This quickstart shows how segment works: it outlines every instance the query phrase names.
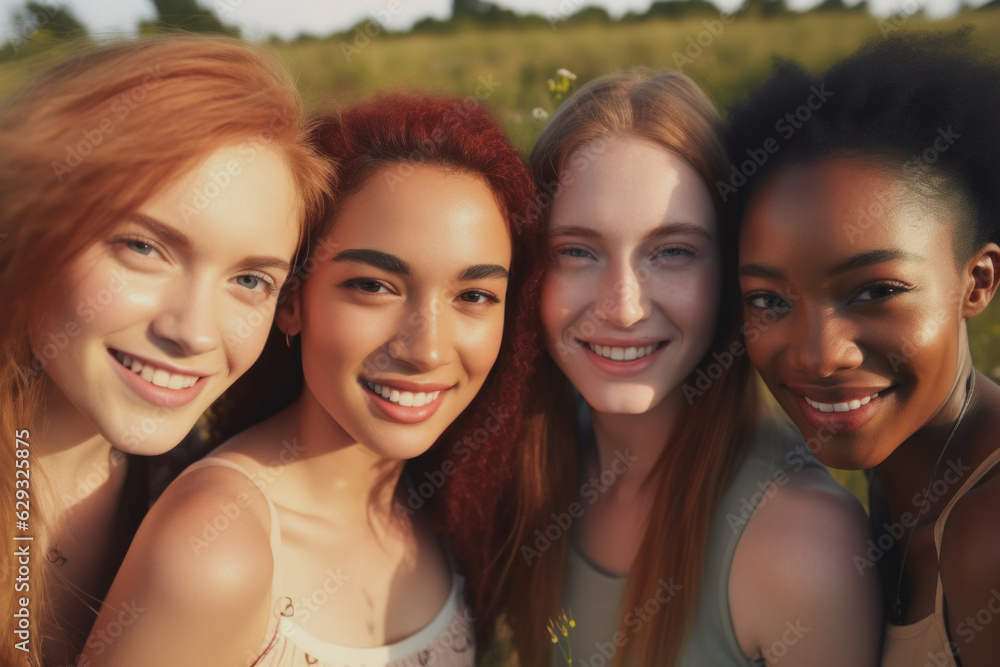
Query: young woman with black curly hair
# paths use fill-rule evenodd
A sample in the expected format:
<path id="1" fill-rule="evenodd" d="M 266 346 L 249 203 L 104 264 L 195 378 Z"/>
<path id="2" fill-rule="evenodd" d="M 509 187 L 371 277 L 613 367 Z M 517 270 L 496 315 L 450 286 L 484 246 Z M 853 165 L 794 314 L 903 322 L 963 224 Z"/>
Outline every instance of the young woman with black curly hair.
<path id="1" fill-rule="evenodd" d="M 731 116 L 733 169 L 716 187 L 737 198 L 743 214 L 739 269 L 747 319 L 761 321 L 760 335 L 747 341 L 750 358 L 775 396 L 826 464 L 844 469 L 869 469 L 873 537 L 868 549 L 852 557 L 860 578 L 881 571 L 887 621 L 882 664 L 889 667 L 931 664 L 987 667 L 1000 655 L 1000 632 L 995 625 L 1000 607 L 1000 532 L 993 530 L 1000 505 L 1000 387 L 973 368 L 966 322 L 984 311 L 1000 284 L 1000 133 L 995 114 L 1000 105 L 1000 59 L 973 49 L 965 33 L 946 35 L 915 34 L 873 43 L 817 77 L 787 62 Z"/>

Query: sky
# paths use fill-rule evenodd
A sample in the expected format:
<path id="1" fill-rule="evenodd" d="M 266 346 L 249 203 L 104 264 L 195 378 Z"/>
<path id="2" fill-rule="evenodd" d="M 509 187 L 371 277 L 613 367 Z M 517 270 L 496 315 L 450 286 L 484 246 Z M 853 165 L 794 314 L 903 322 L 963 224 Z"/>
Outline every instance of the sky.
<path id="1" fill-rule="evenodd" d="M 288 39 L 304 32 L 320 36 L 348 28 L 363 20 L 374 18 L 391 30 L 406 30 L 417 20 L 429 16 L 444 19 L 450 14 L 451 0 L 198 0 L 202 6 L 213 9 L 225 22 L 239 26 L 248 39 L 261 39 L 273 33 Z M 37 0 L 45 4 L 64 4 L 97 36 L 113 37 L 133 34 L 138 20 L 155 18 L 154 6 L 150 0 Z M 587 5 L 604 6 L 614 18 L 630 11 L 645 11 L 653 0 L 494 0 L 495 4 L 523 13 L 533 12 L 544 16 L 548 13 L 572 13 Z M 875 14 L 884 15 L 903 12 L 918 5 L 926 6 L 929 15 L 938 16 L 954 13 L 961 0 L 868 0 Z M 0 0 L 0 43 L 9 31 L 10 15 L 13 10 L 23 5 L 23 0 Z M 817 4 L 822 0 L 786 0 L 791 8 L 804 9 Z M 743 0 L 713 0 L 723 9 L 732 10 L 739 6 Z M 986 0 L 974 0 L 974 4 L 981 4 Z M 847 0 L 848 5 L 856 0 Z"/>

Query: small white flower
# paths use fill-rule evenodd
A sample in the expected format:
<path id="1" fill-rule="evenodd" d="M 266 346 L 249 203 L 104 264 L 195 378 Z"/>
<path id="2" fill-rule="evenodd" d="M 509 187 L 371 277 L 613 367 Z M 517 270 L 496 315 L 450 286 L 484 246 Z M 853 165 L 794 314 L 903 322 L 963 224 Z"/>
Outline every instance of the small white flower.
<path id="1" fill-rule="evenodd" d="M 578 76 L 565 68 L 561 68 L 556 71 L 556 75 L 563 77 L 570 80 L 576 80 Z"/>
<path id="2" fill-rule="evenodd" d="M 533 117 L 538 121 L 545 120 L 549 118 L 549 114 L 544 108 L 540 107 L 535 107 L 531 112 Z"/>

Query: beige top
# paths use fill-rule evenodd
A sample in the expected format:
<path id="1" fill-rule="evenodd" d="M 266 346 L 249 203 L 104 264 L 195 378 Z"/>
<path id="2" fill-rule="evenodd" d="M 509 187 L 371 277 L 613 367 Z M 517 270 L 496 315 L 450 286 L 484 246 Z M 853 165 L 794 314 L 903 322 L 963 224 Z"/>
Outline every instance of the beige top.
<path id="1" fill-rule="evenodd" d="M 704 571 L 699 588 L 692 628 L 682 650 L 678 667 L 755 667 L 764 663 L 745 656 L 740 647 L 733 628 L 728 599 L 728 582 L 734 554 L 745 527 L 755 511 L 770 483 L 786 474 L 805 468 L 826 470 L 809 451 L 798 432 L 783 421 L 768 417 L 761 422 L 739 470 L 717 507 L 710 524 Z M 619 610 L 627 578 L 608 575 L 595 567 L 570 546 L 564 578 L 563 608 L 572 612 L 576 625 L 571 632 L 574 665 L 612 665 L 612 657 L 671 599 L 673 581 L 661 581 L 657 595 L 646 602 L 643 609 Z M 554 646 L 552 666 L 566 667 L 567 662 Z M 625 630 L 619 630 L 620 622 L 624 622 Z"/>
<path id="2" fill-rule="evenodd" d="M 282 595 L 280 527 L 276 507 L 267 495 L 261 491 L 268 505 L 270 516 L 270 541 L 274 565 L 271 591 L 272 609 L 260 654 L 253 667 L 292 667 L 303 666 L 326 667 L 415 667 L 432 664 L 441 667 L 474 667 L 475 643 L 471 620 L 462 598 L 462 578 L 455 574 L 449 595 L 443 607 L 432 621 L 419 632 L 399 642 L 380 647 L 358 648 L 335 645 L 321 641 L 295 623 L 295 610 L 290 597 Z M 185 472 L 208 466 L 228 467 L 254 480 L 250 473 L 239 465 L 224 459 L 211 457 L 194 463 Z"/>
<path id="3" fill-rule="evenodd" d="M 957 643 L 950 641 L 944 613 L 944 595 L 939 571 L 937 581 L 935 607 L 934 613 L 917 622 L 903 626 L 886 624 L 881 665 L 885 667 L 919 667 L 926 664 L 936 667 L 956 667 L 954 656 L 958 651 Z M 957 502 L 1000 462 L 1000 448 L 979 465 L 950 501 L 935 522 L 934 531 L 935 547 L 939 560 L 944 529 L 950 513 Z"/>

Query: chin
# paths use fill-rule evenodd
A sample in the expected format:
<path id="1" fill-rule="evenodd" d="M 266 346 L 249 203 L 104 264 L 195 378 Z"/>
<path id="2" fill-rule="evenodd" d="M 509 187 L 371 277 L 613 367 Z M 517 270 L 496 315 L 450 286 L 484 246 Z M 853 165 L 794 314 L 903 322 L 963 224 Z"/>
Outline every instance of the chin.
<path id="1" fill-rule="evenodd" d="M 632 389 L 616 387 L 596 392 L 589 392 L 581 390 L 581 394 L 589 406 L 598 413 L 607 414 L 640 415 L 650 411 L 658 402 L 655 395 L 647 388 Z"/>

